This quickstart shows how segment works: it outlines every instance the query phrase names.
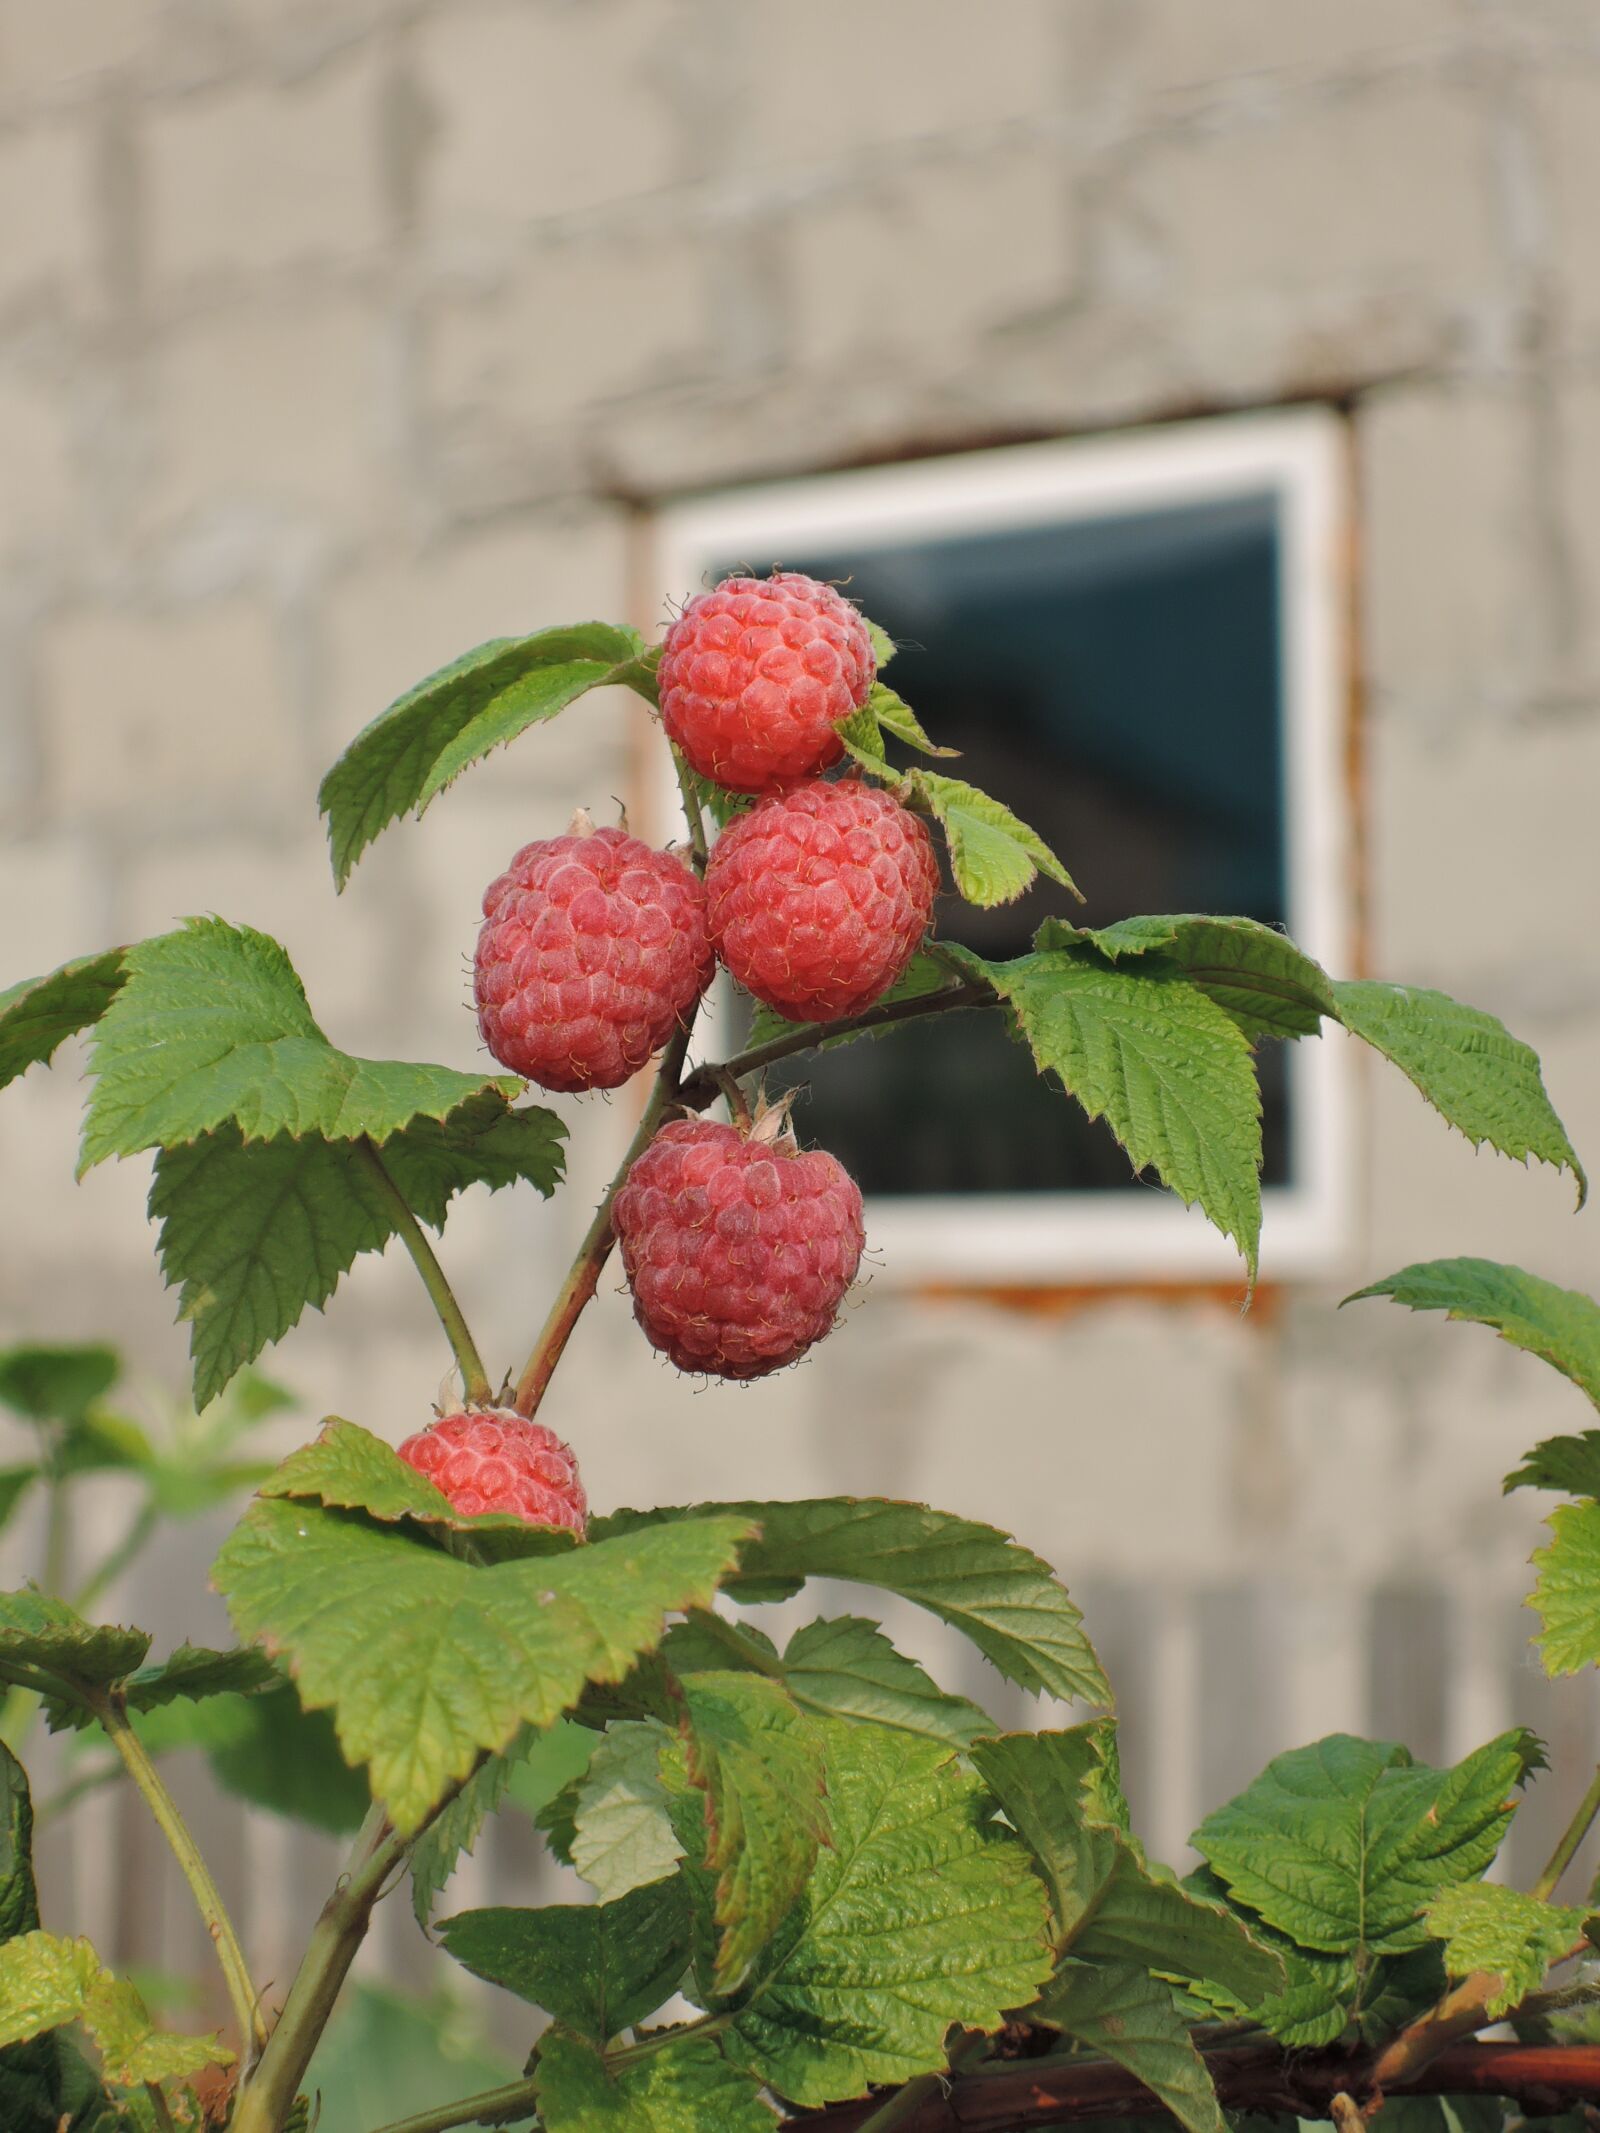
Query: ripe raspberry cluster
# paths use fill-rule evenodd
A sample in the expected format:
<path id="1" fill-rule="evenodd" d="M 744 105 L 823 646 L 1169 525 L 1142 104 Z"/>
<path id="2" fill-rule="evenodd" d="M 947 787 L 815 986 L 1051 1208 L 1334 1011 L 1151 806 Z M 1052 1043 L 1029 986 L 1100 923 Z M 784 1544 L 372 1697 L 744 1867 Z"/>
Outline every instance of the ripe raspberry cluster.
<path id="1" fill-rule="evenodd" d="M 482 1036 L 495 1058 L 514 1072 L 548 1089 L 567 1092 L 618 1087 L 644 1066 L 696 1004 L 713 975 L 703 885 L 681 861 L 616 828 L 597 829 L 580 817 L 568 835 L 525 845 L 483 895 L 484 921 L 475 956 L 475 992 Z"/>
<path id="2" fill-rule="evenodd" d="M 772 1140 L 712 1121 L 694 1120 L 667 1124 L 633 1165 L 613 1205 L 613 1218 L 638 1321 L 649 1339 L 681 1369 L 743 1380 L 761 1376 L 789 1364 L 829 1331 L 859 1265 L 864 1239 L 860 1190 L 834 1157 L 820 1150 L 802 1153 L 787 1134 Z"/>
<path id="3" fill-rule="evenodd" d="M 868 701 L 877 670 L 871 636 L 859 613 L 830 586 L 790 572 L 764 580 L 735 576 L 691 602 L 665 635 L 656 678 L 665 732 L 695 772 L 756 802 L 720 834 L 701 879 L 677 856 L 579 818 L 568 835 L 526 845 L 485 894 L 474 987 L 483 1040 L 501 1064 L 548 1089 L 568 1092 L 619 1087 L 692 1018 L 718 959 L 752 994 L 794 1021 L 824 1023 L 863 1012 L 898 980 L 927 933 L 940 878 L 926 826 L 886 792 L 855 777 L 822 777 L 844 754 L 839 725 Z M 614 1202 L 613 1218 L 638 1319 L 652 1342 L 684 1370 L 748 1379 L 784 1366 L 830 1329 L 862 1251 L 861 1193 L 831 1155 L 801 1152 L 785 1131 L 691 1121 L 666 1125 L 636 1162 Z"/>
<path id="4" fill-rule="evenodd" d="M 691 602 L 665 634 L 657 676 L 665 732 L 700 775 L 735 792 L 763 792 L 805 778 L 839 761 L 844 751 L 836 726 L 867 701 L 877 666 L 870 635 L 859 613 L 831 587 L 798 573 L 780 573 L 766 580 L 733 576 Z"/>
<path id="5" fill-rule="evenodd" d="M 433 1483 L 458 1511 L 469 1516 L 492 1512 L 514 1515 L 528 1524 L 570 1529 L 582 1537 L 587 1521 L 587 1501 L 572 1452 L 552 1430 L 509 1409 L 470 1408 L 447 1414 L 397 1447 L 399 1456 Z"/>

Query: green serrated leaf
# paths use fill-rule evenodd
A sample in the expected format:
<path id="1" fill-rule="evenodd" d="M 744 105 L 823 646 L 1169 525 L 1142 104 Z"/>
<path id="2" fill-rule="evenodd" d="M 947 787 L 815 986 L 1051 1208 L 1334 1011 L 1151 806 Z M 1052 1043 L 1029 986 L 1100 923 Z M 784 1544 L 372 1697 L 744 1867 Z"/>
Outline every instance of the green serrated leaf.
<path id="1" fill-rule="evenodd" d="M 1333 985 L 1336 1013 L 1347 1028 L 1397 1065 L 1441 1116 L 1477 1146 L 1486 1141 L 1501 1152 L 1524 1162 L 1529 1155 L 1557 1169 L 1568 1168 L 1577 1182 L 1580 1208 L 1587 1194 L 1586 1175 L 1544 1088 L 1538 1056 L 1490 1014 L 1467 1007 L 1434 990 L 1354 980 Z"/>
<path id="2" fill-rule="evenodd" d="M 1523 1728 L 1503 1734 L 1448 1770 L 1417 1764 L 1400 1745 L 1339 1734 L 1276 1758 L 1245 1792 L 1206 1819 L 1192 1840 L 1233 1897 L 1305 1949 L 1364 1957 L 1405 1952 L 1428 1938 L 1421 1910 L 1449 1885 L 1478 1877 L 1493 1859 L 1515 1809 L 1511 1794 L 1539 1759 L 1538 1743 Z"/>
<path id="3" fill-rule="evenodd" d="M 1581 1292 L 1565 1289 L 1514 1266 L 1471 1256 L 1414 1264 L 1345 1298 L 1345 1302 L 1385 1296 L 1416 1311 L 1444 1310 L 1449 1318 L 1491 1326 L 1509 1343 L 1539 1357 L 1570 1378 L 1596 1406 L 1600 1406 L 1600 1306 Z"/>
<path id="4" fill-rule="evenodd" d="M 638 1655 L 658 1642 L 667 1612 L 708 1602 L 750 1528 L 742 1517 L 711 1516 L 573 1549 L 569 1554 L 475 1566 L 446 1554 L 403 1526 L 379 1527 L 363 1515 L 305 1501 L 260 1498 L 226 1542 L 212 1573 L 241 1636 L 287 1658 L 305 1706 L 332 1709 L 345 1758 L 369 1764 L 370 1785 L 402 1835 L 416 1829 L 450 1783 L 467 1778 L 480 1752 L 502 1753 L 522 1724 L 548 1725 L 575 1700 L 587 1680 L 619 1680 Z"/>
<path id="5" fill-rule="evenodd" d="M 1105 1118 L 1136 1171 L 1152 1168 L 1186 1205 L 1198 1204 L 1216 1227 L 1238 1244 L 1254 1281 L 1260 1230 L 1261 1105 L 1250 1044 L 1235 1019 L 1173 966 L 1160 961 L 1131 969 L 1109 968 L 1097 957 L 1076 948 L 1037 953 L 1003 964 L 988 964 L 953 950 L 1006 999 L 1042 1073 L 1054 1072 L 1091 1118 Z"/>
<path id="6" fill-rule="evenodd" d="M 231 2063 L 233 2055 L 211 2038 L 157 2033 L 137 1989 L 106 1971 L 87 1939 L 66 1940 L 35 1929 L 0 1945 L 0 2049 L 74 2022 L 80 2023 L 99 2048 L 107 2077 L 118 2086 L 132 2087 Z"/>
<path id="7" fill-rule="evenodd" d="M 40 1920 L 32 1856 L 33 1814 L 29 1784 L 24 1768 L 4 1743 L 0 1741 L 0 1945 L 38 1929 Z"/>
<path id="8" fill-rule="evenodd" d="M 29 1343 L 0 1350 L 0 1404 L 31 1421 L 81 1422 L 87 1411 L 111 1389 L 121 1373 L 121 1360 L 116 1350 L 106 1344 L 75 1344 L 57 1345 Z"/>
<path id="9" fill-rule="evenodd" d="M 1544 1440 L 1525 1456 L 1524 1465 L 1504 1478 L 1502 1485 L 1504 1494 L 1521 1487 L 1555 1490 L 1581 1497 L 1600 1498 L 1600 1428 Z"/>
<path id="10" fill-rule="evenodd" d="M 687 1968 L 689 1953 L 689 1895 L 677 1876 L 636 1889 L 615 1902 L 530 1909 L 494 1908 L 463 1912 L 441 1922 L 437 1934 L 452 1957 L 476 1975 L 542 2008 L 558 2021 L 599 2045 L 648 2016 L 674 1993 Z"/>
<path id="11" fill-rule="evenodd" d="M 433 1903 L 447 1884 L 462 1854 L 471 1854 L 485 1819 L 498 1808 L 506 1795 L 519 1750 L 535 1737 L 525 1727 L 505 1754 L 489 1756 L 436 1818 L 431 1822 L 413 1848 L 408 1863 L 412 1885 L 413 1913 L 425 1933 L 429 1930 Z"/>
<path id="12" fill-rule="evenodd" d="M 1428 1931 L 1444 1943 L 1444 1962 L 1451 1978 L 1463 1979 L 1477 1972 L 1488 1972 L 1502 1980 L 1502 1987 L 1486 2004 L 1486 2014 L 1497 2018 L 1507 2013 L 1540 1985 L 1548 1969 L 1582 1941 L 1586 1910 L 1554 1905 L 1511 1888 L 1479 1882 L 1450 1887 L 1429 1906 L 1425 1915 Z"/>
<path id="13" fill-rule="evenodd" d="M 1039 835 L 1001 803 L 968 784 L 943 775 L 918 769 L 908 774 L 911 785 L 932 810 L 945 831 L 956 888 L 965 900 L 985 909 L 1016 900 L 1041 872 L 1079 896 L 1078 889 L 1063 865 Z"/>
<path id="14" fill-rule="evenodd" d="M 936 744 L 928 735 L 914 712 L 894 690 L 879 682 L 875 683 L 869 695 L 866 707 L 882 731 L 927 755 L 942 758 L 958 757 L 961 751 Z"/>
<path id="15" fill-rule="evenodd" d="M 717 1671 L 687 1675 L 683 1681 L 688 1778 L 705 1794 L 706 1868 L 716 1876 L 715 1919 L 721 1932 L 712 1981 L 720 1996 L 736 1991 L 805 1885 L 828 1833 L 821 1734 L 780 1683 L 761 1674 Z"/>
<path id="16" fill-rule="evenodd" d="M 246 1140 L 231 1123 L 158 1153 L 149 1207 L 161 1224 L 160 1253 L 165 1278 L 180 1290 L 180 1316 L 189 1321 L 196 1404 L 206 1406 L 241 1366 L 291 1329 L 307 1307 L 321 1309 L 360 1253 L 381 1250 L 397 1230 L 394 1202 L 366 1152 L 352 1142 L 279 1134 L 265 1141 Z M 453 1194 L 479 1182 L 494 1190 L 522 1178 L 547 1195 L 561 1178 L 564 1125 L 541 1106 L 508 1111 L 502 1094 L 492 1089 L 470 1096 L 440 1121 L 419 1117 L 387 1139 L 382 1162 L 414 1212 L 437 1229 Z"/>
<path id="17" fill-rule="evenodd" d="M 302 1822 L 336 1836 L 355 1832 L 372 1802 L 364 1772 L 352 1768 L 340 1750 L 332 1720 L 326 1710 L 304 1710 L 292 1685 L 287 1684 L 249 1696 L 220 1696 L 199 1704 L 166 1706 L 155 1718 L 140 1721 L 138 1729 L 147 1743 L 156 1727 L 159 1744 L 168 1748 L 194 1743 L 204 1749 L 211 1771 L 225 1791 L 287 1819 Z M 175 1726 L 175 1715 L 189 1722 Z"/>
<path id="18" fill-rule="evenodd" d="M 1550 1517 L 1553 1541 L 1532 1556 L 1539 1576 L 1528 1602 L 1543 1622 L 1543 1632 L 1537 1640 L 1544 1669 L 1552 1677 L 1577 1672 L 1600 1661 L 1600 1503 L 1588 1500 L 1555 1508 Z"/>
<path id="19" fill-rule="evenodd" d="M 867 1721 L 966 1750 L 976 1738 L 993 1730 L 993 1720 L 974 1703 L 941 1690 L 918 1663 L 901 1653 L 876 1624 L 859 1616 L 816 1620 L 796 1631 L 783 1656 L 784 1679 L 795 1702 L 819 1715 Z"/>
<path id="20" fill-rule="evenodd" d="M 644 2058 L 609 2069 L 593 2046 L 557 2028 L 548 2033 L 539 2046 L 536 2075 L 540 2123 L 545 2133 L 771 2133 L 777 2118 L 754 2080 L 732 2067 L 715 2038 L 689 2037 L 667 2043 Z"/>
<path id="21" fill-rule="evenodd" d="M 359 734 L 322 780 L 318 804 L 327 821 L 334 876 L 341 890 L 361 853 L 389 823 L 411 810 L 419 815 L 439 792 L 475 760 L 561 710 L 592 687 L 628 678 L 613 671 L 641 656 L 644 641 L 631 629 L 591 623 L 487 642 L 438 671 L 394 702 Z"/>
<path id="22" fill-rule="evenodd" d="M 615 1899 L 670 1874 L 684 1855 L 673 1828 L 668 1798 L 660 1773 L 660 1755 L 670 1736 L 658 1720 L 625 1720 L 612 1725 L 598 1742 L 585 1772 L 574 1787 L 570 1863 L 604 1898 Z"/>
<path id="23" fill-rule="evenodd" d="M 1059 921 L 1047 921 L 1035 945 L 1041 949 L 1089 941 L 1112 961 L 1155 953 L 1173 962 L 1254 1040 L 1263 1037 L 1290 1038 L 1318 1034 L 1322 1017 L 1336 1015 L 1332 984 L 1325 971 L 1282 933 L 1249 918 L 1187 914 L 1131 917 L 1103 929 L 1084 930 L 1062 927 Z"/>
<path id="24" fill-rule="evenodd" d="M 97 1025 L 90 1058 L 95 1084 L 86 1112 L 80 1170 L 109 1157 L 180 1144 L 230 1123 L 248 1140 L 268 1140 L 278 1134 L 383 1142 L 420 1117 L 444 1121 L 460 1106 L 493 1090 L 509 1102 L 523 1087 L 515 1078 L 471 1075 L 442 1067 L 356 1059 L 331 1045 L 316 1024 L 286 951 L 268 936 L 212 918 L 196 920 L 126 951 L 126 982 Z"/>
<path id="25" fill-rule="evenodd" d="M 98 1021 L 123 984 L 123 950 L 119 948 L 70 961 L 44 977 L 27 980 L 0 993 L 0 1088 L 34 1064 L 47 1062 L 66 1038 Z"/>
<path id="26" fill-rule="evenodd" d="M 145 1660 L 151 1639 L 138 1629 L 91 1625 L 64 1603 L 31 1589 L 0 1594 L 0 1667 L 7 1662 L 26 1668 L 34 1668 L 98 1688 L 133 1673 Z"/>
<path id="27" fill-rule="evenodd" d="M 1104 1816 L 1106 1774 L 1102 1744 L 1110 1730 L 1099 1722 L 1060 1733 L 1010 1734 L 978 1742 L 972 1758 L 1011 1822 L 1033 1851 L 1051 1896 L 1058 1948 L 1088 1962 L 1131 1964 L 1186 1979 L 1214 1981 L 1248 2007 L 1283 1988 L 1284 1967 L 1276 1955 L 1256 1942 L 1239 1919 L 1219 1905 L 1200 1900 L 1162 1870 L 1152 1869 L 1133 1840 Z"/>
<path id="28" fill-rule="evenodd" d="M 862 620 L 871 641 L 876 669 L 881 670 L 893 657 L 897 648 L 894 641 L 880 625 L 863 615 Z"/>
<path id="29" fill-rule="evenodd" d="M 953 2023 L 992 2032 L 1008 2008 L 1028 2004 L 1050 1967 L 1044 1895 L 1020 1839 L 993 1821 L 989 1797 L 944 1746 L 862 1724 L 820 1720 L 827 1766 L 832 1845 L 820 1851 L 811 1878 L 733 2008 L 725 2043 L 729 2055 L 794 2104 L 811 2105 L 860 2095 L 870 2083 L 902 2082 L 944 2065 L 944 2037 Z"/>
<path id="30" fill-rule="evenodd" d="M 184 1643 L 159 1665 L 137 1670 L 122 1685 L 122 1697 L 129 1712 L 149 1712 L 180 1699 L 196 1702 L 221 1695 L 248 1696 L 279 1683 L 282 1677 L 262 1653 L 253 1649 L 213 1650 Z M 95 1722 L 81 1706 L 52 1703 L 47 1707 L 52 1728 L 70 1727 L 81 1731 Z"/>
<path id="31" fill-rule="evenodd" d="M 665 1521 L 716 1515 L 746 1519 L 760 1534 L 742 1550 L 739 1572 L 724 1582 L 729 1595 L 749 1602 L 783 1597 L 812 1576 L 878 1586 L 927 1609 L 963 1633 L 1008 1679 L 1031 1692 L 1101 1705 L 1111 1702 L 1108 1684 L 1068 1593 L 1038 1557 L 995 1528 L 921 1506 L 874 1498 L 842 1497 L 624 1511 L 590 1522 L 591 1538 L 634 1531 Z"/>
<path id="32" fill-rule="evenodd" d="M 1090 1965 L 1071 1961 L 1037 2012 L 1041 2018 L 1130 2071 L 1190 2133 L 1228 2133 L 1211 2077 L 1176 2008 L 1171 1989 L 1135 1965 L 1112 1962 Z"/>

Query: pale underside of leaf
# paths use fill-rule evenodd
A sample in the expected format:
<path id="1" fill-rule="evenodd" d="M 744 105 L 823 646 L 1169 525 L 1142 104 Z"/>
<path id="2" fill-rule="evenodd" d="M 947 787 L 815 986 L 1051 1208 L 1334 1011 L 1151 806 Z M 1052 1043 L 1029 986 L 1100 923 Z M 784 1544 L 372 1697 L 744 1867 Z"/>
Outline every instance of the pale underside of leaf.
<path id="1" fill-rule="evenodd" d="M 1540 1985 L 1548 1969 L 1582 1943 L 1585 1909 L 1554 1905 L 1507 1886 L 1472 1882 L 1448 1889 L 1427 1909 L 1428 1930 L 1444 1943 L 1445 1964 L 1452 1978 L 1463 1979 L 1480 1972 L 1499 1977 L 1502 1987 L 1485 2005 L 1489 2016 L 1503 2016 Z"/>
<path id="2" fill-rule="evenodd" d="M 1530 1155 L 1554 1168 L 1568 1168 L 1577 1182 L 1580 1208 L 1588 1191 L 1584 1170 L 1544 1088 L 1538 1056 L 1491 1015 L 1466 1006 L 1435 990 L 1356 980 L 1333 985 L 1336 1011 L 1344 1025 L 1400 1068 L 1435 1109 L 1476 1146 L 1486 1141 L 1512 1158 L 1525 1161 Z"/>
<path id="3" fill-rule="evenodd" d="M 1557 1507 L 1549 1520 L 1554 1539 L 1532 1556 L 1538 1575 L 1529 1603 L 1544 1624 L 1538 1643 L 1544 1668 L 1551 1677 L 1574 1673 L 1600 1662 L 1600 1503 L 1587 1500 Z"/>
<path id="4" fill-rule="evenodd" d="M 684 1855 L 674 1831 L 660 1768 L 660 1754 L 669 1737 L 659 1722 L 624 1720 L 607 1728 L 575 1789 L 571 1863 L 604 1899 L 614 1899 L 671 1873 Z"/>
<path id="5" fill-rule="evenodd" d="M 1461 1257 L 1414 1264 L 1356 1292 L 1346 1302 L 1386 1296 L 1415 1311 L 1442 1310 L 1449 1318 L 1489 1326 L 1511 1345 L 1536 1355 L 1572 1380 L 1596 1406 L 1600 1406 L 1600 1304 L 1581 1292 L 1565 1289 L 1514 1266 L 1474 1257 Z"/>

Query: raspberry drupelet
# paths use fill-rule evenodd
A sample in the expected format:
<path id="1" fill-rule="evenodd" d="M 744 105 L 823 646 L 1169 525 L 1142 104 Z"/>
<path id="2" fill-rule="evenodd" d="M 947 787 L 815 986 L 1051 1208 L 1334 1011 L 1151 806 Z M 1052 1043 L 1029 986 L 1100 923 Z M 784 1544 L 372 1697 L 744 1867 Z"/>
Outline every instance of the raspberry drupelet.
<path id="1" fill-rule="evenodd" d="M 755 996 L 797 1022 L 826 1022 L 859 1013 L 883 995 L 901 974 L 927 933 L 939 884 L 938 867 L 926 826 L 886 793 L 853 778 L 831 783 L 818 781 L 761 801 L 720 835 L 707 868 L 708 921 L 713 947 L 731 974 Z"/>
<path id="2" fill-rule="evenodd" d="M 496 1061 L 550 1091 L 571 1092 L 618 1087 L 638 1071 L 692 1013 L 713 972 L 702 882 L 672 853 L 654 849 L 620 828 L 596 829 L 581 814 L 567 835 L 526 845 L 483 895 L 484 921 L 476 949 L 474 986 L 480 1031 Z"/>
<path id="3" fill-rule="evenodd" d="M 861 1191 L 834 1157 L 822 1151 L 801 1152 L 788 1135 L 767 1138 L 769 1115 L 752 1132 L 701 1119 L 668 1123 L 634 1163 L 614 1203 L 613 1219 L 637 1319 L 652 1344 L 684 1371 L 741 1380 L 758 1377 L 787 1365 L 828 1332 L 856 1273 L 864 1243 Z"/>
<path id="4" fill-rule="evenodd" d="M 532 1525 L 566 1528 L 582 1536 L 586 1527 L 587 1501 L 572 1451 L 548 1428 L 509 1409 L 467 1409 L 445 1415 L 398 1446 L 398 1456 L 433 1483 L 458 1511 L 469 1516 L 492 1512 L 515 1516 Z"/>
<path id="5" fill-rule="evenodd" d="M 831 587 L 799 573 L 779 573 L 766 580 L 733 576 L 691 602 L 666 632 L 657 674 L 661 715 L 668 736 L 700 775 L 736 792 L 760 792 L 781 788 L 838 762 L 844 753 L 836 726 L 865 702 L 876 676 L 876 660 L 869 632 L 859 612 Z"/>

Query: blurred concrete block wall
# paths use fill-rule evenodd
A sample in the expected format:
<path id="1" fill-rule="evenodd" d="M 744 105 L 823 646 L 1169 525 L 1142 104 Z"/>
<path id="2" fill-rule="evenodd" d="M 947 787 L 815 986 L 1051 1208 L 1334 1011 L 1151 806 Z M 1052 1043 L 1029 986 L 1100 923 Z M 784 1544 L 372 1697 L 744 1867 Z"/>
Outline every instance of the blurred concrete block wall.
<path id="1" fill-rule="evenodd" d="M 802 12 L 706 0 L 0 0 L 0 984 L 210 908 L 283 938 L 334 1038 L 355 1050 L 474 1063 L 465 981 L 480 890 L 519 843 L 641 790 L 629 707 L 590 699 L 385 837 L 336 904 L 314 809 L 318 775 L 357 728 L 427 670 L 486 636 L 589 615 L 663 620 L 645 558 L 651 503 L 688 487 L 1313 397 L 1348 409 L 1355 462 L 1364 922 L 1369 966 L 1497 1010 L 1535 1045 L 1580 1149 L 1600 1151 L 1600 239 L 1600 0 L 817 0 Z M 1176 1848 L 1211 1794 L 1275 1750 L 1339 1723 L 1415 1733 L 1420 1750 L 1457 1751 L 1514 1713 L 1588 1739 L 1588 1691 L 1553 1700 L 1528 1662 L 1519 1604 L 1539 1506 L 1498 1500 L 1497 1478 L 1535 1436 L 1582 1423 L 1570 1390 L 1477 1334 L 1296 1290 L 1244 1316 L 1205 1299 L 1019 1315 L 980 1300 L 932 1311 L 878 1282 L 806 1369 L 754 1390 L 693 1388 L 654 1361 L 610 1288 L 581 1331 L 549 1417 L 578 1441 L 594 1500 L 851 1490 L 920 1495 L 1018 1530 L 1079 1588 L 1124 1687 L 1129 1773 L 1153 1843 Z M 78 1058 L 0 1103 L 2 1331 L 122 1340 L 144 1370 L 176 1383 L 184 1345 L 153 1265 L 138 1163 L 71 1180 Z M 1362 1221 L 1346 1287 L 1418 1257 L 1475 1250 L 1600 1288 L 1594 1217 L 1572 1222 L 1567 1188 L 1453 1141 L 1395 1075 L 1363 1077 Z M 418 1425 L 447 1360 L 402 1263 L 364 1264 L 269 1365 L 307 1398 L 396 1438 Z M 573 1189 L 555 1206 L 469 1199 L 444 1246 L 498 1365 L 515 1362 L 628 1127 L 626 1099 L 574 1107 Z M 125 1601 L 171 1631 L 218 1629 L 175 1597 L 201 1542 Z"/>

